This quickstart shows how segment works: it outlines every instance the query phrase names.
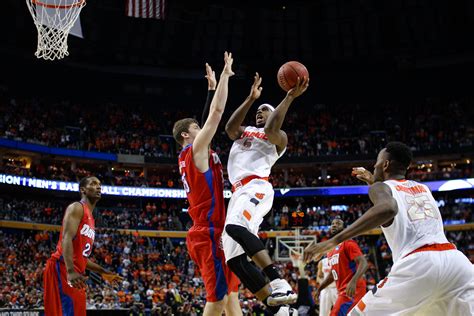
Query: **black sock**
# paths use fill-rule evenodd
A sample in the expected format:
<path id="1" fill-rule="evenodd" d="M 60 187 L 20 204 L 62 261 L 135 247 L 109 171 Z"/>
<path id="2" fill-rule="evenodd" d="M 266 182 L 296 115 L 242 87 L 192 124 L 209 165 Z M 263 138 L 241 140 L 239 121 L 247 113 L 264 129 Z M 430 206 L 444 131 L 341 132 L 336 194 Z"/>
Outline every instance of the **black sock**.
<path id="1" fill-rule="evenodd" d="M 268 296 L 263 303 L 264 303 L 267 308 L 271 313 L 276 314 L 279 310 L 281 306 L 272 306 L 268 305 L 268 301 L 267 303 L 268 298 Z"/>
<path id="2" fill-rule="evenodd" d="M 281 278 L 279 273 L 274 264 L 270 264 L 270 265 L 266 267 L 263 269 L 263 273 L 270 279 L 270 281 Z"/>

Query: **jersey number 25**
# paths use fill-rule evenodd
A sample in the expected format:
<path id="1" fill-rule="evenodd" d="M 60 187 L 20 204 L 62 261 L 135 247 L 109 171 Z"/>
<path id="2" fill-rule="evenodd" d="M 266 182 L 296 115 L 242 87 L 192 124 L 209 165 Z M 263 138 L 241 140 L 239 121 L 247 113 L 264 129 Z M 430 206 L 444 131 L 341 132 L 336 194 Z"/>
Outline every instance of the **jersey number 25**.
<path id="1" fill-rule="evenodd" d="M 425 219 L 428 217 L 433 218 L 437 218 L 435 206 L 432 204 L 428 196 L 424 195 L 416 196 L 411 196 L 407 195 L 406 198 L 409 207 L 408 212 L 409 218 L 413 221 Z"/>

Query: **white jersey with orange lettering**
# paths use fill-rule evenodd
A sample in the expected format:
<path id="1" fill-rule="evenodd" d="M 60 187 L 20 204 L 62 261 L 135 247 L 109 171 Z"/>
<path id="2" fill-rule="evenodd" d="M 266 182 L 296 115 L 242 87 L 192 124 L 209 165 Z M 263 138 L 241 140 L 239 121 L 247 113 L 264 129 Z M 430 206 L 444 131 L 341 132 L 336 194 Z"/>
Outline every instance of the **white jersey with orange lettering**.
<path id="1" fill-rule="evenodd" d="M 384 182 L 391 188 L 393 198 L 396 200 L 398 207 L 398 212 L 390 226 L 386 227 L 381 226 L 385 236 L 392 251 L 392 256 L 394 262 L 413 251 L 424 245 L 449 243 L 444 233 L 442 218 L 436 201 L 426 185 L 410 180 L 389 180 Z"/>
<path id="2" fill-rule="evenodd" d="M 437 204 L 427 186 L 413 181 L 404 180 L 402 181 L 390 180 L 384 182 L 391 188 L 392 194 L 398 205 L 398 211 L 392 223 L 387 227 L 381 227 L 392 251 L 394 263 L 388 276 L 380 282 L 360 300 L 358 304 L 349 312 L 348 316 L 411 315 L 427 315 L 434 316 L 457 315 L 474 315 L 474 268 L 469 259 L 452 244 L 448 242 L 443 230 L 443 224 Z"/>
<path id="3" fill-rule="evenodd" d="M 271 183 L 264 179 L 270 175 L 271 168 L 276 161 L 285 153 L 286 148 L 279 155 L 275 145 L 269 142 L 263 128 L 247 126 L 239 140 L 235 140 L 231 149 L 227 167 L 228 171 L 229 179 L 233 186 L 233 193 L 228 205 L 225 225 L 238 225 L 247 228 L 249 232 L 258 237 L 259 226 L 262 222 L 265 215 L 270 211 L 273 204 L 274 192 Z M 241 245 L 232 238 L 224 231 L 222 238 L 223 249 L 227 261 L 245 253 Z"/>
<path id="4" fill-rule="evenodd" d="M 238 181 L 250 176 L 257 176 L 263 178 L 269 176 L 272 167 L 279 158 L 283 155 L 287 148 L 280 153 L 278 153 L 275 145 L 270 143 L 264 131 L 264 128 L 259 128 L 252 126 L 247 126 L 239 139 L 235 140 L 230 151 L 227 168 L 230 182 L 234 184 Z"/>

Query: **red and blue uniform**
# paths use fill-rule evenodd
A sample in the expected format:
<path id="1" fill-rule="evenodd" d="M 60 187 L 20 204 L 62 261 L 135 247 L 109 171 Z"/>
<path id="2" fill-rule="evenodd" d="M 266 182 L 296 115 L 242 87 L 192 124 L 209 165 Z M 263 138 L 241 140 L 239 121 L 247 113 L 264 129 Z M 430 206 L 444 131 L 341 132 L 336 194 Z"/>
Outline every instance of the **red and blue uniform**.
<path id="1" fill-rule="evenodd" d="M 179 156 L 179 168 L 183 183 L 189 203 L 188 213 L 194 223 L 187 235 L 187 247 L 192 260 L 196 263 L 201 273 L 206 290 L 206 298 L 210 303 L 222 300 L 227 293 L 238 292 L 239 280 L 230 270 L 225 263 L 225 257 L 222 249 L 221 236 L 223 232 L 226 214 L 223 192 L 223 172 L 222 165 L 217 154 L 210 149 L 209 168 L 205 173 L 199 171 L 193 161 L 192 145 L 187 145 L 181 152 Z"/>
<path id="2" fill-rule="evenodd" d="M 357 270 L 356 258 L 363 255 L 361 250 L 357 243 L 353 240 L 347 240 L 340 244 L 334 249 L 327 253 L 328 262 L 331 267 L 331 272 L 334 278 L 338 292 L 338 297 L 334 306 L 331 311 L 331 316 L 346 316 L 352 307 L 356 305 L 361 298 L 366 294 L 366 282 L 364 278 L 357 280 L 356 290 L 353 298 L 346 295 L 345 291 L 348 284 L 351 280 Z"/>
<path id="3" fill-rule="evenodd" d="M 43 274 L 44 290 L 44 304 L 46 316 L 56 316 L 60 315 L 67 316 L 86 316 L 86 294 L 85 289 L 77 289 L 68 285 L 66 267 L 62 255 L 63 250 L 62 245 L 63 229 L 62 227 L 56 250 L 48 260 Z M 91 211 L 85 202 L 81 201 L 83 209 L 83 216 L 73 240 L 73 260 L 74 268 L 77 273 L 84 274 L 87 264 L 87 259 L 91 253 L 95 235 L 95 223 Z"/>

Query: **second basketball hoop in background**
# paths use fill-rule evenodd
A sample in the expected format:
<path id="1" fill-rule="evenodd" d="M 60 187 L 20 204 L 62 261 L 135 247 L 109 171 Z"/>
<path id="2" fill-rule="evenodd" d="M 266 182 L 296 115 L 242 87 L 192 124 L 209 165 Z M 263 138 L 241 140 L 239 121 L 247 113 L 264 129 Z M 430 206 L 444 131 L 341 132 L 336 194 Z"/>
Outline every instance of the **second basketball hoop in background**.
<path id="1" fill-rule="evenodd" d="M 32 16 L 38 32 L 38 39 L 37 50 L 35 54 L 38 58 L 42 58 L 46 60 L 50 60 L 61 59 L 69 55 L 67 42 L 68 36 L 82 9 L 86 5 L 86 0 L 25 0 Z"/>

